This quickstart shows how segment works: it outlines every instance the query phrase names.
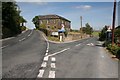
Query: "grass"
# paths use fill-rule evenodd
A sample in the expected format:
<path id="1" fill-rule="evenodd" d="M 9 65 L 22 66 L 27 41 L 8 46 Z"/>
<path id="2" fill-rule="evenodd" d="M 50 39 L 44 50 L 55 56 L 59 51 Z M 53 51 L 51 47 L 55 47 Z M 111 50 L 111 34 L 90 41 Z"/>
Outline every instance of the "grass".
<path id="1" fill-rule="evenodd" d="M 93 36 L 99 36 L 99 33 L 101 32 L 95 31 L 91 34 L 93 34 Z"/>
<path id="2" fill-rule="evenodd" d="M 48 36 L 48 40 L 55 41 L 59 42 L 59 38 L 58 37 Z"/>

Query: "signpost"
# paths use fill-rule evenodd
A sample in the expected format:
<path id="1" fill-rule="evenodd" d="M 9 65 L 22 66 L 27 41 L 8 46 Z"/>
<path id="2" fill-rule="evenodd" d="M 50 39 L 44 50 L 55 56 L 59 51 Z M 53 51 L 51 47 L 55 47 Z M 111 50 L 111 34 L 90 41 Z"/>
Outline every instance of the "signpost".
<path id="1" fill-rule="evenodd" d="M 64 33 L 65 31 L 64 26 L 65 28 L 64 24 L 60 24 L 62 25 L 62 28 L 59 30 L 58 30 L 60 41 L 60 42 L 64 41 Z"/>

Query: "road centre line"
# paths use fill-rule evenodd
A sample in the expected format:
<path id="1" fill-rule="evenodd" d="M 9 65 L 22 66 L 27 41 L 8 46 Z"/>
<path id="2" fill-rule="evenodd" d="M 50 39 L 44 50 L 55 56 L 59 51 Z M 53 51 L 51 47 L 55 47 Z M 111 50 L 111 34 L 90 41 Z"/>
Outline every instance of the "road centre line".
<path id="1" fill-rule="evenodd" d="M 49 53 L 45 53 L 45 56 L 49 55 L 47 54 Z"/>
<path id="2" fill-rule="evenodd" d="M 28 37 L 32 35 L 33 31 L 32 29 L 30 33 L 28 36 Z"/>
<path id="3" fill-rule="evenodd" d="M 54 62 L 56 61 L 56 58 L 55 57 L 51 57 L 51 61 Z"/>
<path id="4" fill-rule="evenodd" d="M 26 39 L 27 38 L 23 38 L 18 41 L 22 41 Z"/>
<path id="5" fill-rule="evenodd" d="M 48 53 L 48 49 L 47 48 L 46 53 Z"/>
<path id="6" fill-rule="evenodd" d="M 50 57 L 46 56 L 44 57 L 44 61 L 48 61 L 48 58 Z"/>
<path id="7" fill-rule="evenodd" d="M 48 78 L 55 78 L 55 71 L 49 71 L 49 75 Z"/>
<path id="8" fill-rule="evenodd" d="M 56 55 L 61 53 L 65 51 L 70 49 L 71 48 L 68 48 L 64 49 L 58 52 L 56 52 L 52 54 L 48 55 L 48 57 Z"/>
<path id="9" fill-rule="evenodd" d="M 44 55 L 47 56 L 49 54 L 47 53 Z"/>
<path id="10" fill-rule="evenodd" d="M 37 77 L 40 78 L 42 78 L 44 73 L 44 70 L 39 70 L 39 73 Z"/>
<path id="11" fill-rule="evenodd" d="M 41 65 L 41 67 L 46 67 L 47 66 L 47 62 L 43 62 Z"/>
<path id="12" fill-rule="evenodd" d="M 51 68 L 56 68 L 55 63 L 51 63 Z"/>

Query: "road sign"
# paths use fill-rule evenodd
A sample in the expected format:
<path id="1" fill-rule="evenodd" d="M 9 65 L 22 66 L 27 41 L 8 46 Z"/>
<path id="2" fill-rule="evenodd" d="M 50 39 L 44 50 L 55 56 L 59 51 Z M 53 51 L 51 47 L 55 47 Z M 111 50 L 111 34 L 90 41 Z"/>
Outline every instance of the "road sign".
<path id="1" fill-rule="evenodd" d="M 54 36 L 58 36 L 58 32 L 52 32 L 53 37 Z"/>

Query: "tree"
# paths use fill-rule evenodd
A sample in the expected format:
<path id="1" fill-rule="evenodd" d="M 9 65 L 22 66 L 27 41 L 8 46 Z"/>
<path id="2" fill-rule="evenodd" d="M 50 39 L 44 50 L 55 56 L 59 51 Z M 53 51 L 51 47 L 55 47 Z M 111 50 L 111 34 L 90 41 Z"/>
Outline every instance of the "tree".
<path id="1" fill-rule="evenodd" d="M 20 23 L 22 23 L 22 27 L 24 22 L 25 24 L 27 21 L 22 17 L 24 16 L 20 16 L 19 24 Z"/>
<path id="2" fill-rule="evenodd" d="M 16 9 L 18 8 L 18 7 L 16 3 L 14 2 L 2 2 L 2 38 L 4 38 L 14 36 L 20 33 L 21 33 L 20 20 L 20 11 Z"/>
<path id="3" fill-rule="evenodd" d="M 115 39 L 118 40 L 114 42 L 119 42 L 120 44 L 120 26 L 119 26 L 115 28 Z"/>
<path id="4" fill-rule="evenodd" d="M 86 33 L 86 27 L 82 27 L 82 32 L 85 33 Z M 81 30 L 81 29 L 80 28 L 80 30 Z"/>
<path id="5" fill-rule="evenodd" d="M 86 25 L 86 34 L 92 35 L 91 34 L 93 33 L 93 29 L 87 22 Z"/>
<path id="6" fill-rule="evenodd" d="M 39 16 L 35 16 L 32 20 L 32 21 L 35 25 L 36 29 L 39 29 Z"/>
<path id="7" fill-rule="evenodd" d="M 106 33 L 108 26 L 104 25 L 106 26 L 104 27 L 103 28 L 99 34 L 99 39 L 100 41 L 104 41 L 106 38 Z"/>

